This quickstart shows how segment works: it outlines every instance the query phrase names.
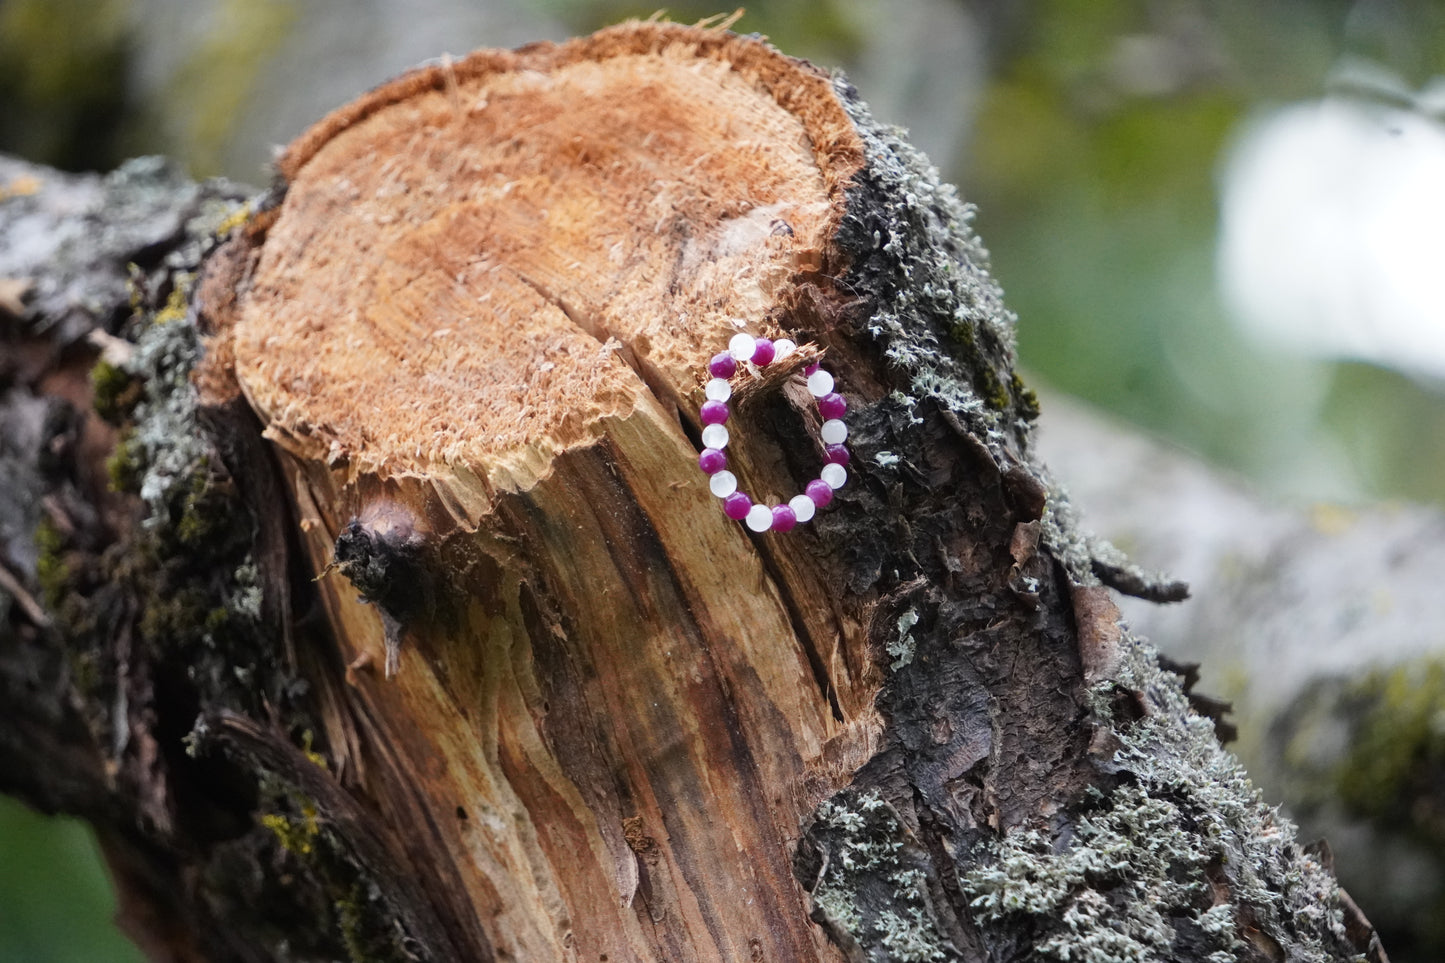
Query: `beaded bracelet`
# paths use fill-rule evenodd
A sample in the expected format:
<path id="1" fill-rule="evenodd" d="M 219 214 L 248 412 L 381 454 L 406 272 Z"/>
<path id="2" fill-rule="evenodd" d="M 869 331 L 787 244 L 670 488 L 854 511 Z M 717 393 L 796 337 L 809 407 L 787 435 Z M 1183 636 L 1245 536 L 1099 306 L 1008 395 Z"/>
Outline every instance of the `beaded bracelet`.
<path id="1" fill-rule="evenodd" d="M 753 502 L 750 496 L 738 490 L 737 477 L 728 470 L 724 449 L 730 439 L 726 423 L 730 415 L 731 380 L 741 362 L 750 362 L 760 369 L 791 354 L 797 347 L 790 339 L 769 340 L 739 333 L 730 340 L 728 350 L 714 356 L 707 367 L 711 378 L 705 387 L 705 400 L 700 409 L 703 449 L 698 458 L 699 468 L 709 476 L 709 489 L 722 500 L 724 513 L 731 519 L 743 521 L 753 532 L 775 531 L 785 532 L 813 518 L 817 509 L 827 506 L 833 500 L 833 491 L 845 485 L 850 454 L 844 443 L 849 432 L 842 419 L 847 407 L 841 395 L 834 391 L 834 377 L 815 363 L 804 368 L 809 392 L 813 396 L 824 421 L 819 434 L 824 445 L 825 463 L 819 475 L 805 486 L 804 492 L 774 506 Z"/>

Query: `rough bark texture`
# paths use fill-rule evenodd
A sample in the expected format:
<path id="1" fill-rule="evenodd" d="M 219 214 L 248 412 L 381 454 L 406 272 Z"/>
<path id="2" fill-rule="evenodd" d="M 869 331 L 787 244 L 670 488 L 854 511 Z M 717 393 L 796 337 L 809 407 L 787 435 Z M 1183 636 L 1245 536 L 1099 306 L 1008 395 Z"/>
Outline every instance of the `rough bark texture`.
<path id="1" fill-rule="evenodd" d="M 1178 660 L 1199 663 L 1200 689 L 1229 699 L 1240 736 L 1231 746 L 1267 797 L 1282 804 L 1307 837 L 1328 839 L 1341 880 L 1384 936 L 1394 959 L 1433 960 L 1445 957 L 1445 792 L 1438 775 L 1445 735 L 1426 722 L 1445 706 L 1445 670 L 1439 642 L 1445 635 L 1439 580 L 1445 568 L 1445 512 L 1419 505 L 1287 505 L 1253 491 L 1239 480 L 1165 443 L 1113 423 L 1062 396 L 1046 396 L 1036 450 L 1062 480 L 1094 529 L 1138 558 L 1188 579 L 1191 597 L 1187 605 L 1161 606 L 1124 598 L 1120 607 L 1129 626 Z"/>
<path id="2" fill-rule="evenodd" d="M 23 474 L 5 559 L 14 599 L 0 656 L 0 788 L 97 822 L 126 897 L 126 922 L 161 959 L 880 960 L 1341 960 L 1382 953 L 1331 875 L 1262 801 L 1149 648 L 1123 634 L 1102 576 L 1147 596 L 1180 594 L 1095 549 L 1030 454 L 1034 400 L 1013 373 L 1012 325 L 964 207 L 899 135 L 876 124 L 846 82 L 724 31 L 649 24 L 415 71 L 325 119 L 283 155 L 277 188 L 231 215 L 161 234 L 135 276 L 137 315 L 94 380 L 96 406 L 121 432 L 98 429 L 79 376 L 96 352 L 48 327 L 56 309 L 34 301 L 13 329 L 17 352 L 6 416 L 40 404 L 65 416 L 6 435 L 6 465 Z M 807 530 L 754 535 L 721 515 L 695 470 L 702 366 L 737 329 L 790 337 L 825 357 L 850 405 L 851 479 Z M 747 489 L 774 499 L 799 488 L 819 464 L 793 382 L 742 386 L 728 456 Z M 231 199 L 224 188 L 172 186 L 201 201 Z M 94 471 L 109 442 L 114 493 Z M 118 325 L 115 299 L 89 324 Z"/>

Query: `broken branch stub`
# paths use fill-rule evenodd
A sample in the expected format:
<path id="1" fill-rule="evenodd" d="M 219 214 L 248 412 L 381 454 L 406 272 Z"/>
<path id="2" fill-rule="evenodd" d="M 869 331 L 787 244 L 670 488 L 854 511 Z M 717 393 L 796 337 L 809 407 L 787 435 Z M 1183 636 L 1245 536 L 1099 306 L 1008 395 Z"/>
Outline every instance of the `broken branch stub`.
<path id="1" fill-rule="evenodd" d="M 635 24 L 564 45 L 485 53 L 408 74 L 320 122 L 281 156 L 284 193 L 217 264 L 241 298 L 205 313 L 216 330 L 202 384 L 212 401 L 242 391 L 281 454 L 314 572 L 333 564 L 356 578 L 319 580 L 342 665 L 377 665 L 401 643 L 396 679 L 359 671 L 330 725 L 332 753 L 356 742 L 334 734 L 359 729 L 365 773 L 357 787 L 413 834 L 412 858 L 449 866 L 448 884 L 464 891 L 434 901 L 469 906 L 485 928 L 455 924 L 456 941 L 472 953 L 483 943 L 522 959 L 564 959 L 570 947 L 637 959 L 746 958 L 760 938 L 772 959 L 817 960 L 826 944 L 792 875 L 789 845 L 812 807 L 864 760 L 879 724 L 871 706 L 881 678 L 867 652 L 862 609 L 827 592 L 815 541 L 757 542 L 721 512 L 697 468 L 698 411 L 707 361 L 740 329 L 853 353 L 824 315 L 844 308 L 833 278 L 845 268 L 834 239 L 862 146 L 826 75 L 759 42 L 718 31 Z M 744 414 L 728 458 L 759 498 L 787 497 L 799 464 L 817 461 L 784 390 Z M 784 445 L 771 427 L 790 417 L 803 444 Z"/>
<path id="2" fill-rule="evenodd" d="M 649 22 L 566 43 L 479 54 L 406 74 L 324 119 L 285 151 L 273 201 L 210 260 L 197 310 L 211 335 L 200 386 L 207 405 L 250 403 L 279 455 L 310 566 L 317 582 L 335 649 L 299 658 L 315 685 L 330 770 L 358 805 L 328 822 L 370 877 L 416 882 L 396 905 L 412 951 L 445 959 L 713 960 L 974 959 L 1097 943 L 1130 958 L 1210 959 L 1262 927 L 1288 951 L 1344 945 L 1327 921 L 1285 932 L 1296 903 L 1231 906 L 1266 891 L 1315 905 L 1336 897 L 1332 877 L 1300 855 L 1146 651 L 1119 630 L 1083 537 L 1027 451 L 1035 401 L 1013 372 L 1012 324 L 964 206 L 898 134 L 875 124 L 847 85 L 750 37 Z M 755 534 L 725 516 L 697 467 L 707 363 L 738 332 L 790 339 L 825 360 L 849 406 L 850 478 L 830 508 L 791 532 Z M 823 462 L 809 393 L 786 364 L 755 385 L 743 371 L 727 465 L 754 499 L 774 504 L 800 490 Z M 1091 875 L 1093 838 L 1110 847 L 1149 820 L 1148 860 L 1110 857 L 1111 874 Z M 1234 821 L 1215 839 L 1197 835 L 1216 809 Z"/>

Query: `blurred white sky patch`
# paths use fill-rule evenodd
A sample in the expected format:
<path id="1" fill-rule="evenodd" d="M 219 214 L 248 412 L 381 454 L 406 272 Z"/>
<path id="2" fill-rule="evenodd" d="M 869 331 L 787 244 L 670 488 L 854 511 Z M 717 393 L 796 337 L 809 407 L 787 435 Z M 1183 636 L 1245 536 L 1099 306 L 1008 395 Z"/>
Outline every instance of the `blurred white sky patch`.
<path id="1" fill-rule="evenodd" d="M 1239 326 L 1256 339 L 1313 357 L 1370 361 L 1412 374 L 1445 380 L 1445 123 L 1445 78 L 1438 78 L 1418 96 L 1390 76 L 1354 64 L 1332 86 L 1338 91 L 1322 100 L 1287 106 L 1256 119 L 1246 128 L 1222 169 L 1218 280 L 1225 305 Z"/>

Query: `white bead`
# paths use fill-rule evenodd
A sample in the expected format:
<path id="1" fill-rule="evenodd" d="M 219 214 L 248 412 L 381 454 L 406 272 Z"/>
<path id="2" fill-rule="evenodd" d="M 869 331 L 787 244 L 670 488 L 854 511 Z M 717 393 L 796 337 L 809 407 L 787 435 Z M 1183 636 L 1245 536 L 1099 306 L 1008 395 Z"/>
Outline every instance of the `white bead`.
<path id="1" fill-rule="evenodd" d="M 832 392 L 834 388 L 834 377 L 828 372 L 821 369 L 808 376 L 807 385 L 810 394 L 816 398 L 820 398 Z"/>
<path id="2" fill-rule="evenodd" d="M 804 494 L 799 494 L 790 499 L 788 504 L 793 511 L 799 524 L 812 520 L 816 512 L 816 506 L 810 497 Z"/>
<path id="3" fill-rule="evenodd" d="M 820 435 L 824 443 L 830 445 L 842 444 L 846 439 L 848 435 L 847 425 L 839 419 L 831 419 L 824 422 L 820 431 Z"/>
<path id="4" fill-rule="evenodd" d="M 840 464 L 830 463 L 822 467 L 819 477 L 834 490 L 840 488 L 845 484 L 847 477 L 846 469 Z"/>
<path id="5" fill-rule="evenodd" d="M 775 361 L 780 360 L 795 351 L 797 346 L 791 339 L 781 338 L 773 342 L 775 353 Z"/>
<path id="6" fill-rule="evenodd" d="M 773 518 L 771 510 L 766 504 L 755 504 L 750 508 L 745 520 L 746 525 L 754 532 L 764 532 L 772 528 Z"/>
<path id="7" fill-rule="evenodd" d="M 727 445 L 729 438 L 728 429 L 722 424 L 713 424 L 704 427 L 701 433 L 701 437 L 704 447 L 721 450 Z"/>
<path id="8" fill-rule="evenodd" d="M 736 361 L 750 361 L 755 351 L 756 342 L 752 336 L 745 333 L 738 333 L 731 338 L 729 344 L 729 352 Z"/>
<path id="9" fill-rule="evenodd" d="M 732 494 L 737 490 L 738 484 L 736 477 L 732 472 L 724 470 L 713 474 L 709 479 L 709 486 L 713 495 L 722 498 Z"/>
<path id="10" fill-rule="evenodd" d="M 726 402 L 731 396 L 731 388 L 730 383 L 727 379 L 715 378 L 709 381 L 705 388 L 705 395 L 708 400 L 722 402 Z"/>

